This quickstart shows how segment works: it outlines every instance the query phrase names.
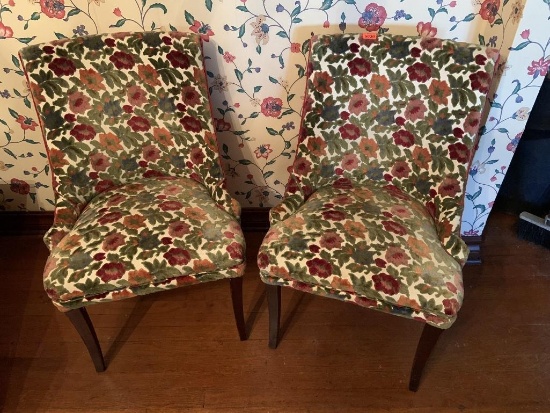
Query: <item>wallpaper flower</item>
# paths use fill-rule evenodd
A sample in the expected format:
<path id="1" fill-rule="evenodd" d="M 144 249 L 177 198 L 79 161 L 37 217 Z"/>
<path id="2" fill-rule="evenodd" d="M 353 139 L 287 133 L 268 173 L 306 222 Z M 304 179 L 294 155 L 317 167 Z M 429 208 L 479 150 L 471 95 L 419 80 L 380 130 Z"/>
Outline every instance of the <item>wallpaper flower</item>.
<path id="1" fill-rule="evenodd" d="M 23 46 L 53 39 L 106 32 L 170 29 L 199 33 L 204 41 L 209 89 L 221 153 L 231 192 L 245 206 L 274 206 L 280 202 L 288 176 L 287 169 L 293 161 L 303 102 L 308 45 L 311 34 L 354 32 L 419 34 L 429 43 L 436 37 L 456 39 L 494 47 L 501 51 L 501 60 L 498 67 L 498 87 L 491 92 L 491 108 L 486 120 L 473 115 L 467 121 L 472 128 L 485 124 L 478 151 L 470 169 L 462 231 L 468 235 L 479 235 L 482 231 L 543 79 L 550 67 L 549 33 L 547 29 L 550 10 L 549 0 L 429 0 L 420 4 L 415 0 L 388 1 L 334 0 L 201 0 L 174 2 L 159 0 L 143 0 L 139 2 L 117 2 L 107 0 L 0 0 L 0 40 L 2 44 L 0 82 L 0 182 L 0 210 L 52 210 L 53 206 L 50 172 L 35 113 L 17 55 L 18 50 Z M 353 96 L 350 114 L 369 104 L 364 96 Z M 408 114 L 421 117 L 425 108 L 411 102 Z M 445 99 L 445 91 L 432 82 L 434 99 Z M 410 75 L 421 80 L 426 74 L 420 62 Z M 316 79 L 318 88 L 333 88 L 328 77 Z M 381 79 L 371 86 L 384 94 L 384 85 Z M 140 90 L 130 91 L 137 105 L 141 99 Z M 483 78 L 475 79 L 478 88 L 488 87 Z M 87 104 L 73 96 L 71 100 L 76 107 Z M 365 70 L 358 64 L 353 70 Z M 456 157 L 461 153 L 457 146 Z"/>

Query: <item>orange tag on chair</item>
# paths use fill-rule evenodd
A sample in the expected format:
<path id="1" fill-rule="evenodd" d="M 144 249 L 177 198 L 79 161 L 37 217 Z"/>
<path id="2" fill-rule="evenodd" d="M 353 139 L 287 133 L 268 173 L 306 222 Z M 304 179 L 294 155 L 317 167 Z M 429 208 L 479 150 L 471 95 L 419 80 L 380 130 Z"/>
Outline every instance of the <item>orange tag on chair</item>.
<path id="1" fill-rule="evenodd" d="M 366 40 L 377 40 L 377 32 L 365 32 L 362 34 L 362 38 Z"/>

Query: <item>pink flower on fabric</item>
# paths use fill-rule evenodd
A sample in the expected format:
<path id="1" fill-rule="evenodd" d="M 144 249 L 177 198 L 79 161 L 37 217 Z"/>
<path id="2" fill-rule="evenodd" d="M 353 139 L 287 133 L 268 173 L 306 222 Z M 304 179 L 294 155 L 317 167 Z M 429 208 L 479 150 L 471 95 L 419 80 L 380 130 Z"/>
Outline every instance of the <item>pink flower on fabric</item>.
<path id="1" fill-rule="evenodd" d="M 119 9 L 118 7 L 113 10 L 113 14 L 118 17 L 121 17 L 122 15 L 122 11 L 121 13 L 120 7 Z"/>
<path id="2" fill-rule="evenodd" d="M 352 96 L 348 104 L 348 109 L 351 113 L 355 115 L 359 115 L 367 110 L 367 107 L 370 102 L 365 94 L 361 93 L 357 93 Z"/>
<path id="3" fill-rule="evenodd" d="M 103 282 L 107 282 L 119 279 L 123 276 L 125 272 L 125 266 L 121 263 L 106 263 L 98 270 L 97 274 Z"/>
<path id="4" fill-rule="evenodd" d="M 69 108 L 71 112 L 81 114 L 86 112 L 90 107 L 90 103 L 89 105 L 90 99 L 86 95 L 81 92 L 77 91 L 69 95 L 68 99 L 69 101 Z"/>
<path id="5" fill-rule="evenodd" d="M 328 278 L 332 273 L 332 267 L 330 263 L 323 259 L 315 258 L 307 261 L 306 264 L 308 268 L 311 275 L 320 277 L 321 278 Z"/>
<path id="6" fill-rule="evenodd" d="M 399 282 L 395 278 L 388 274 L 382 273 L 373 276 L 372 279 L 374 283 L 374 286 L 377 291 L 381 291 L 389 295 L 393 295 L 399 292 Z"/>
<path id="7" fill-rule="evenodd" d="M 190 253 L 186 250 L 179 248 L 171 248 L 170 250 L 163 254 L 163 257 L 166 258 L 170 265 L 176 266 L 177 265 L 186 265 L 191 259 Z"/>
<path id="8" fill-rule="evenodd" d="M 110 158 L 105 155 L 106 154 L 100 153 L 96 153 L 90 156 L 90 163 L 93 170 L 97 172 L 101 172 L 107 170 L 107 168 L 111 165 Z"/>
<path id="9" fill-rule="evenodd" d="M 135 85 L 128 87 L 127 93 L 128 101 L 131 105 L 136 106 L 141 106 L 146 103 L 147 103 L 148 100 L 146 91 L 141 88 L 140 86 Z"/>

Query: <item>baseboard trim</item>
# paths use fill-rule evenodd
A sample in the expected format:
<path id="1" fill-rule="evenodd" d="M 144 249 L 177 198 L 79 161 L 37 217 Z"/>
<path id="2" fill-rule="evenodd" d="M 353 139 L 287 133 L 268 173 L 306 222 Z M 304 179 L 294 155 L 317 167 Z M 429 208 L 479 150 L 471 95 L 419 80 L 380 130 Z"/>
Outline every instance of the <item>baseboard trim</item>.
<path id="1" fill-rule="evenodd" d="M 0 212 L 0 236 L 31 235 L 44 235 L 53 223 L 53 212 L 49 211 L 42 211 L 40 212 Z M 242 207 L 241 224 L 244 232 L 266 232 L 269 228 L 269 208 L 253 207 Z M 467 265 L 478 265 L 482 263 L 482 248 L 483 236 L 464 236 L 463 238 L 470 249 L 470 254 L 467 261 Z"/>

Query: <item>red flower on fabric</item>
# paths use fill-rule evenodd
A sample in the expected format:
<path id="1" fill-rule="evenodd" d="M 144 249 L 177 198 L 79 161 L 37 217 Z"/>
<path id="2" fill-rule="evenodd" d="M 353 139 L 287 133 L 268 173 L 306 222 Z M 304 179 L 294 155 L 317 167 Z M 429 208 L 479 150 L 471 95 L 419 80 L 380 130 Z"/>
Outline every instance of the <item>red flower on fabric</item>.
<path id="1" fill-rule="evenodd" d="M 125 266 L 121 263 L 105 263 L 96 273 L 103 282 L 107 282 L 115 280 L 122 278 L 125 272 Z"/>
<path id="2" fill-rule="evenodd" d="M 458 180 L 450 177 L 445 177 L 441 183 L 438 188 L 438 193 L 443 196 L 449 196 L 453 197 L 462 191 L 459 183 Z"/>
<path id="3" fill-rule="evenodd" d="M 472 134 L 476 134 L 480 126 L 481 114 L 479 111 L 472 111 L 467 115 L 465 120 L 464 123 L 464 129 L 467 133 Z"/>
<path id="4" fill-rule="evenodd" d="M 393 133 L 394 142 L 398 145 L 406 147 L 410 147 L 414 145 L 415 141 L 414 135 L 410 132 L 406 130 L 400 130 L 398 131 Z"/>
<path id="5" fill-rule="evenodd" d="M 76 113 L 81 114 L 87 111 L 90 107 L 90 98 L 81 92 L 77 91 L 69 95 L 68 99 L 69 101 L 69 108 L 72 112 Z"/>
<path id="6" fill-rule="evenodd" d="M 263 100 L 261 104 L 261 111 L 265 116 L 272 117 L 277 117 L 281 114 L 282 108 L 282 101 L 280 98 L 268 97 Z"/>
<path id="7" fill-rule="evenodd" d="M 133 56 L 125 52 L 117 51 L 110 56 L 109 59 L 115 66 L 118 69 L 131 69 L 134 67 L 135 63 Z"/>
<path id="8" fill-rule="evenodd" d="M 26 182 L 23 180 L 12 178 L 10 181 L 10 190 L 15 193 L 22 194 L 20 195 L 25 195 L 29 194 L 30 190 L 30 185 Z"/>
<path id="9" fill-rule="evenodd" d="M 392 175 L 398 178 L 406 178 L 410 175 L 411 170 L 408 163 L 404 161 L 396 161 L 391 171 Z"/>
<path id="10" fill-rule="evenodd" d="M 473 90 L 478 90 L 483 93 L 488 93 L 491 79 L 490 75 L 486 72 L 482 71 L 477 71 L 476 73 L 472 73 L 469 77 L 471 82 L 471 86 Z"/>
<path id="11" fill-rule="evenodd" d="M 109 212 L 103 216 L 98 219 L 98 222 L 102 225 L 106 225 L 107 223 L 111 223 L 119 221 L 122 217 L 122 213 L 120 212 Z"/>
<path id="12" fill-rule="evenodd" d="M 321 236 L 320 245 L 320 246 L 329 250 L 336 248 L 340 248 L 344 240 L 336 233 L 334 232 L 326 232 Z"/>
<path id="13" fill-rule="evenodd" d="M 487 20 L 491 24 L 494 22 L 499 10 L 500 6 L 500 0 L 484 0 L 479 13 L 483 20 Z"/>
<path id="14" fill-rule="evenodd" d="M 420 120 L 424 118 L 427 108 L 423 102 L 419 99 L 411 99 L 408 103 L 404 112 L 405 118 L 412 121 L 416 120 Z"/>
<path id="15" fill-rule="evenodd" d="M 178 68 L 187 69 L 190 65 L 190 61 L 189 56 L 181 52 L 176 50 L 171 50 L 166 56 L 166 57 L 171 63 L 173 67 Z"/>
<path id="16" fill-rule="evenodd" d="M 61 19 L 65 17 L 65 9 L 64 0 L 40 0 L 41 11 L 48 17 L 53 18 Z"/>
<path id="17" fill-rule="evenodd" d="M 308 160 L 304 158 L 298 158 L 294 163 L 293 168 L 294 172 L 299 175 L 307 175 L 310 171 L 311 173 L 311 162 Z"/>
<path id="18" fill-rule="evenodd" d="M 367 105 L 370 103 L 366 95 L 362 93 L 357 93 L 352 95 L 349 101 L 348 105 L 348 109 L 351 113 L 355 115 L 359 115 L 367 110 Z"/>
<path id="19" fill-rule="evenodd" d="M 78 124 L 71 130 L 70 135 L 72 136 L 79 141 L 82 141 L 91 140 L 95 137 L 96 133 L 94 128 L 90 125 Z"/>
<path id="20" fill-rule="evenodd" d="M 431 78 L 431 67 L 421 62 L 417 62 L 407 68 L 407 71 L 409 75 L 409 79 L 412 81 L 426 82 L 427 80 Z"/>
<path id="21" fill-rule="evenodd" d="M 75 63 L 71 60 L 63 57 L 59 57 L 54 59 L 48 64 L 48 68 L 54 72 L 56 76 L 68 76 L 73 75 L 76 71 Z"/>
<path id="22" fill-rule="evenodd" d="M 355 125 L 350 123 L 345 124 L 339 128 L 339 132 L 340 132 L 343 139 L 354 140 L 358 139 L 361 135 L 361 131 L 359 127 Z"/>
<path id="23" fill-rule="evenodd" d="M 354 187 L 353 183 L 350 179 L 346 178 L 338 178 L 337 180 L 333 182 L 333 188 L 338 189 L 353 189 Z"/>
<path id="24" fill-rule="evenodd" d="M 182 90 L 182 100 L 185 104 L 190 106 L 193 107 L 200 103 L 200 95 L 197 91 L 193 86 L 185 86 Z"/>
<path id="25" fill-rule="evenodd" d="M 350 70 L 351 75 L 364 77 L 371 73 L 371 66 L 370 62 L 360 57 L 357 57 L 347 63 L 347 65 Z"/>
<path id="26" fill-rule="evenodd" d="M 201 121 L 192 116 L 186 116 L 181 119 L 180 118 L 180 122 L 184 128 L 186 130 L 190 132 L 200 132 L 202 129 Z"/>
<path id="27" fill-rule="evenodd" d="M 314 258 L 314 259 L 306 261 L 307 266 L 311 275 L 320 277 L 321 278 L 328 278 L 332 273 L 332 268 L 331 264 L 327 261 L 323 259 L 318 258 Z"/>
<path id="28" fill-rule="evenodd" d="M 242 245 L 238 243 L 234 242 L 233 242 L 226 248 L 231 258 L 239 260 L 243 259 L 244 253 L 244 251 Z"/>
<path id="29" fill-rule="evenodd" d="M 95 185 L 94 190 L 98 193 L 100 193 L 108 190 L 114 187 L 115 185 L 113 181 L 109 180 L 102 180 Z"/>
<path id="30" fill-rule="evenodd" d="M 183 206 L 180 202 L 176 201 L 164 201 L 166 202 L 162 202 L 159 206 L 163 211 L 176 211 L 180 210 L 184 207 Z"/>
<path id="31" fill-rule="evenodd" d="M 347 215 L 343 212 L 334 210 L 327 210 L 329 211 L 324 211 L 322 214 L 323 218 L 327 220 L 337 221 L 341 221 L 345 219 Z"/>
<path id="32" fill-rule="evenodd" d="M 167 260 L 169 264 L 173 266 L 180 265 L 186 265 L 191 259 L 190 253 L 186 250 L 179 248 L 172 248 L 162 255 Z"/>
<path id="33" fill-rule="evenodd" d="M 191 162 L 196 165 L 199 165 L 203 163 L 205 158 L 205 155 L 201 147 L 197 148 L 192 149 L 190 154 Z"/>
<path id="34" fill-rule="evenodd" d="M 262 252 L 258 254 L 257 263 L 259 268 L 263 269 L 266 268 L 269 264 L 269 256 L 266 254 Z"/>
<path id="35" fill-rule="evenodd" d="M 392 232 L 398 235 L 402 236 L 407 234 L 407 229 L 400 224 L 394 221 L 382 221 L 382 223 L 386 231 Z"/>
<path id="36" fill-rule="evenodd" d="M 443 301 L 444 311 L 446 315 L 456 315 L 459 309 L 459 304 L 457 300 L 453 298 L 451 299 L 444 299 Z"/>
<path id="37" fill-rule="evenodd" d="M 315 72 L 313 80 L 313 86 L 314 90 L 324 94 L 328 93 L 332 93 L 332 89 L 331 86 L 334 82 L 333 78 L 328 72 L 324 71 L 325 72 Z"/>
<path id="38" fill-rule="evenodd" d="M 149 121 L 145 118 L 138 116 L 133 116 L 129 121 L 128 119 L 128 124 L 134 132 L 144 132 L 148 131 L 151 127 Z"/>
<path id="39" fill-rule="evenodd" d="M 395 278 L 388 274 L 382 273 L 373 276 L 372 279 L 374 283 L 374 286 L 377 291 L 381 291 L 389 295 L 393 295 L 398 293 L 400 284 Z"/>
<path id="40" fill-rule="evenodd" d="M 121 234 L 117 233 L 113 233 L 105 237 L 102 243 L 102 246 L 105 251 L 114 251 L 120 247 L 121 246 L 125 244 L 125 237 Z"/>
<path id="41" fill-rule="evenodd" d="M 458 141 L 457 143 L 449 145 L 449 150 L 450 158 L 464 164 L 468 162 L 470 158 L 470 151 L 468 147 L 464 144 Z"/>
<path id="42" fill-rule="evenodd" d="M 178 238 L 189 233 L 190 233 L 190 227 L 187 223 L 180 221 L 177 221 L 170 223 L 168 227 L 168 232 L 171 237 L 175 237 Z"/>

